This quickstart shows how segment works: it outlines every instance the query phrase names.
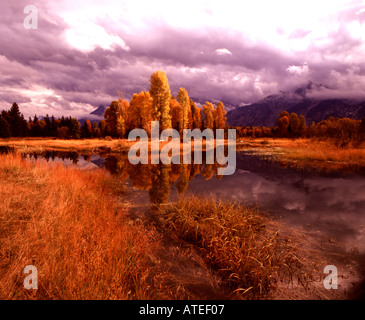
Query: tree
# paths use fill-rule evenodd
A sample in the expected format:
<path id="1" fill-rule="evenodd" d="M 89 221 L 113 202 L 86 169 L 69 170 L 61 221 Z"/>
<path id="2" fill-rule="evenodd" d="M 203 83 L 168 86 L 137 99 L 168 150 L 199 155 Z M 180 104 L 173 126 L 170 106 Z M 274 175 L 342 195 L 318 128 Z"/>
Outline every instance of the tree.
<path id="1" fill-rule="evenodd" d="M 3 138 L 7 138 L 11 137 L 11 132 L 9 123 L 6 120 L 6 119 L 1 116 L 0 117 L 0 137 Z"/>
<path id="2" fill-rule="evenodd" d="M 293 137 L 298 135 L 298 131 L 300 123 L 298 116 L 296 113 L 291 113 L 289 119 L 289 129 Z"/>
<path id="3" fill-rule="evenodd" d="M 81 125 L 79 121 L 75 118 L 72 118 L 70 121 L 70 125 L 68 133 L 69 137 L 73 139 L 80 139 L 81 137 Z"/>
<path id="4" fill-rule="evenodd" d="M 186 89 L 182 88 L 180 88 L 178 93 L 177 98 L 181 106 L 182 110 L 182 129 L 187 129 L 189 126 L 189 117 L 190 101 L 188 93 Z"/>
<path id="5" fill-rule="evenodd" d="M 127 129 L 126 124 L 126 120 L 125 118 L 127 113 L 126 109 L 128 108 L 129 104 L 125 99 L 121 101 L 112 101 L 111 105 L 105 110 L 104 116 L 108 130 L 111 136 L 116 137 L 121 137 L 125 134 Z"/>
<path id="6" fill-rule="evenodd" d="M 302 115 L 300 115 L 299 118 L 299 122 L 298 133 L 300 136 L 304 136 L 304 135 L 306 131 L 306 124 L 305 117 Z"/>
<path id="7" fill-rule="evenodd" d="M 134 94 L 130 102 L 129 111 L 129 117 L 130 125 L 131 129 L 140 128 L 145 130 L 149 135 L 151 130 L 152 112 L 152 99 L 150 93 L 142 90 L 139 94 Z"/>
<path id="8" fill-rule="evenodd" d="M 90 120 L 86 120 L 83 125 L 82 129 L 82 133 L 85 138 L 91 138 L 93 134 L 93 130 Z"/>
<path id="9" fill-rule="evenodd" d="M 193 126 L 192 124 L 192 129 L 196 128 L 200 130 L 202 125 L 201 121 L 202 119 L 202 110 L 196 106 L 194 102 L 190 98 L 190 103 L 192 116 L 192 120 Z"/>
<path id="10" fill-rule="evenodd" d="M 100 132 L 102 137 L 105 137 L 106 133 L 106 121 L 104 120 L 100 120 L 99 125 Z"/>
<path id="11" fill-rule="evenodd" d="M 8 113 L 9 120 L 7 120 L 10 127 L 11 133 L 11 135 L 15 137 L 19 137 L 24 135 L 26 130 L 26 122 L 24 119 L 24 117 L 20 112 L 18 105 L 14 102 Z"/>
<path id="12" fill-rule="evenodd" d="M 281 117 L 280 117 L 277 122 L 278 127 L 280 135 L 283 136 L 285 136 L 287 134 L 289 125 L 289 117 L 285 115 Z"/>
<path id="13" fill-rule="evenodd" d="M 203 113 L 204 117 L 203 122 L 203 128 L 206 129 L 214 129 L 214 122 L 213 113 L 214 109 L 213 104 L 207 101 L 205 106 L 204 104 L 203 107 Z"/>
<path id="14" fill-rule="evenodd" d="M 215 128 L 218 129 L 224 129 L 226 126 L 226 122 L 227 118 L 224 116 L 228 113 L 225 110 L 224 104 L 221 102 L 220 101 L 217 105 L 217 107 L 214 111 L 214 120 Z"/>
<path id="15" fill-rule="evenodd" d="M 152 114 L 153 120 L 159 121 L 160 132 L 161 131 L 168 128 L 171 128 L 171 124 L 170 105 L 171 94 L 167 77 L 165 73 L 161 71 L 157 71 L 151 75 L 150 82 L 150 89 L 149 91 L 152 98 Z"/>
<path id="16" fill-rule="evenodd" d="M 183 110 L 179 102 L 175 99 L 171 99 L 170 102 L 170 109 L 172 125 L 172 128 L 176 129 L 180 134 L 181 135 L 182 135 L 183 125 Z"/>

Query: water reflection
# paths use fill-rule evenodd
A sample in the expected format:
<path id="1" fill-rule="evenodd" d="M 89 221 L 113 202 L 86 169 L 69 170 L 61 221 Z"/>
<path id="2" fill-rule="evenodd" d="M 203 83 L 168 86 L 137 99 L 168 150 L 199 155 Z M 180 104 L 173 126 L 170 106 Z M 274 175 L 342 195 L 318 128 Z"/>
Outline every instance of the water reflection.
<path id="1" fill-rule="evenodd" d="M 148 192 L 150 203 L 156 205 L 167 203 L 170 198 L 171 187 L 174 186 L 178 194 L 183 194 L 188 190 L 189 184 L 198 174 L 206 180 L 210 180 L 216 177 L 219 181 L 223 176 L 217 175 L 217 169 L 222 166 L 217 163 L 213 164 L 197 164 L 193 163 L 193 159 L 191 159 L 192 164 L 171 164 L 167 165 L 163 164 L 140 164 L 134 165 L 130 163 L 127 155 L 97 155 L 81 155 L 76 152 L 50 151 L 46 151 L 41 154 L 33 153 L 24 156 L 30 160 L 46 159 L 46 161 L 61 162 L 67 165 L 78 165 L 78 167 L 91 169 L 93 168 L 104 168 L 113 175 L 117 175 L 119 179 L 131 182 L 132 186 Z"/>

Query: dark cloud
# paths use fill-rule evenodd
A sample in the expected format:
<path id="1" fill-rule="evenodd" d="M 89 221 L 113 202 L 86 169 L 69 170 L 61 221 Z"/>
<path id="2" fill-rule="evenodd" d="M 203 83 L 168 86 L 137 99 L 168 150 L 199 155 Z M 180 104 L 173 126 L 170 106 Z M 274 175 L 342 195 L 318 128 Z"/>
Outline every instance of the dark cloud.
<path id="1" fill-rule="evenodd" d="M 287 33 L 283 28 L 276 28 L 278 36 L 297 41 L 308 41 L 307 48 L 294 51 L 269 41 L 251 39 L 250 31 L 242 32 L 232 29 L 210 26 L 193 29 L 173 27 L 162 19 L 148 20 L 148 26 L 129 30 L 113 22 L 106 16 L 100 16 L 95 20 L 105 31 L 107 36 L 120 37 L 126 45 L 95 47 L 85 52 L 70 45 L 65 36 L 65 31 L 72 28 L 50 4 L 44 1 L 33 1 L 39 12 L 38 30 L 27 30 L 23 27 L 25 0 L 0 3 L 2 18 L 0 25 L 0 35 L 2 43 L 0 47 L 0 102 L 2 106 L 16 99 L 25 113 L 33 114 L 54 113 L 59 115 L 65 112 L 83 113 L 92 111 L 97 105 L 108 103 L 117 97 L 118 90 L 124 92 L 127 99 L 131 97 L 133 93 L 149 89 L 149 77 L 157 69 L 165 70 L 174 95 L 181 86 L 186 88 L 191 96 L 201 99 L 223 100 L 233 104 L 250 103 L 281 90 L 291 90 L 310 81 L 323 85 L 320 90 L 307 93 L 315 97 L 338 97 L 365 98 L 365 60 L 363 54 L 365 38 L 352 32 L 349 26 L 356 22 L 361 31 L 365 15 L 359 3 L 337 13 L 335 21 L 338 25 L 322 37 L 314 36 L 318 30 L 298 27 Z M 204 12 L 213 15 L 213 10 L 205 7 Z"/>

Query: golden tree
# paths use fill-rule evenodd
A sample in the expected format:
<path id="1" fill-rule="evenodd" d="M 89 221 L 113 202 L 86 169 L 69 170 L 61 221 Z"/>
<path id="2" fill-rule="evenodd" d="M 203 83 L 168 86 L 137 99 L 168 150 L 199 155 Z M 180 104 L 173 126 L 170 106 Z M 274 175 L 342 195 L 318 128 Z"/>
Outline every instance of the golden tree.
<path id="1" fill-rule="evenodd" d="M 171 97 L 171 93 L 167 77 L 165 73 L 159 70 L 151 75 L 150 82 L 150 89 L 149 91 L 152 98 L 152 114 L 153 120 L 159 121 L 160 131 L 171 127 L 170 102 Z"/>
<path id="2" fill-rule="evenodd" d="M 123 137 L 127 130 L 127 122 L 126 124 L 127 116 L 127 111 L 129 104 L 126 100 L 119 99 L 119 101 L 112 101 L 111 105 L 105 110 L 104 116 L 109 133 L 114 137 Z"/>
<path id="3" fill-rule="evenodd" d="M 152 99 L 149 92 L 142 91 L 138 94 L 133 94 L 130 104 L 128 114 L 130 127 L 131 129 L 140 128 L 145 130 L 149 135 L 151 130 L 152 112 Z"/>
<path id="4" fill-rule="evenodd" d="M 180 88 L 178 93 L 177 98 L 182 108 L 183 117 L 182 120 L 182 129 L 187 129 L 189 126 L 189 117 L 190 101 L 188 93 L 186 89 L 182 88 Z"/>
<path id="5" fill-rule="evenodd" d="M 171 99 L 170 102 L 170 109 L 172 125 L 172 128 L 176 129 L 180 134 L 182 133 L 183 125 L 183 111 L 181 106 L 179 103 L 176 99 Z"/>
<path id="6" fill-rule="evenodd" d="M 214 120 L 215 128 L 218 129 L 223 129 L 226 127 L 226 123 L 227 119 L 225 116 L 227 113 L 225 110 L 224 104 L 221 102 L 220 101 L 217 105 L 217 107 L 214 111 Z"/>
<path id="7" fill-rule="evenodd" d="M 203 107 L 203 113 L 204 117 L 203 124 L 204 129 L 214 129 L 214 122 L 213 113 L 214 109 L 213 104 L 207 101 L 205 106 L 204 104 Z"/>

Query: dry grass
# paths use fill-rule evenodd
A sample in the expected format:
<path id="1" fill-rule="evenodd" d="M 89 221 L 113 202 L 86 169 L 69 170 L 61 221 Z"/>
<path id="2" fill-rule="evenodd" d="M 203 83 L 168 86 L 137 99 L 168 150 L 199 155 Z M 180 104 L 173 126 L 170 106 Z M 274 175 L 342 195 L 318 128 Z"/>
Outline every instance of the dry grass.
<path id="1" fill-rule="evenodd" d="M 90 153 L 94 151 L 98 151 L 101 148 L 115 152 L 127 151 L 134 142 L 123 139 L 116 139 L 109 141 L 110 140 L 92 139 L 68 140 L 48 138 L 32 138 L 28 137 L 26 138 L 18 138 L 0 139 L 0 145 L 6 145 L 14 147 L 22 153 L 28 153 L 33 152 L 40 153 L 46 150 L 66 151 L 73 151 L 85 153 Z"/>
<path id="2" fill-rule="evenodd" d="M 153 230 L 146 230 L 142 224 L 128 220 L 124 208 L 115 196 L 114 188 L 118 185 L 103 170 L 90 172 L 43 163 L 34 164 L 21 159 L 18 155 L 1 155 L 0 160 L 0 247 L 0 299 L 150 299 L 153 295 L 148 285 L 150 257 L 158 245 L 157 237 Z M 22 271 L 26 265 L 35 265 L 38 270 L 39 290 L 26 290 L 22 287 L 25 276 Z"/>
<path id="3" fill-rule="evenodd" d="M 322 170 L 329 171 L 351 167 L 356 168 L 365 167 L 365 147 L 364 143 L 358 146 L 348 146 L 343 148 L 336 146 L 335 142 L 328 140 L 304 139 L 290 139 L 284 138 L 276 139 L 270 138 L 250 140 L 240 138 L 242 142 L 238 144 L 238 148 L 243 150 L 250 149 L 264 155 L 273 156 L 275 160 L 279 161 L 285 164 L 300 167 L 310 167 Z"/>
<path id="4" fill-rule="evenodd" d="M 273 294 L 277 283 L 285 278 L 287 282 L 295 278 L 306 286 L 311 272 L 297 256 L 298 252 L 296 245 L 287 238 L 281 237 L 275 224 L 260 214 L 256 208 L 244 207 L 236 203 L 221 202 L 210 199 L 200 199 L 193 197 L 192 198 L 182 199 L 176 203 L 170 205 L 161 212 L 160 221 L 164 229 L 168 231 L 171 236 L 189 243 L 196 247 L 199 253 L 211 268 L 216 271 L 222 279 L 224 285 L 230 289 L 233 296 L 241 298 L 255 299 L 266 298 Z"/>
<path id="5" fill-rule="evenodd" d="M 321 161 L 342 162 L 347 164 L 360 165 L 365 165 L 365 145 L 357 147 L 350 147 L 342 148 L 327 140 L 315 140 L 305 139 L 289 140 L 283 141 L 279 141 L 280 147 L 284 150 L 285 158 L 292 160 L 305 160 L 312 161 L 310 160 Z"/>

